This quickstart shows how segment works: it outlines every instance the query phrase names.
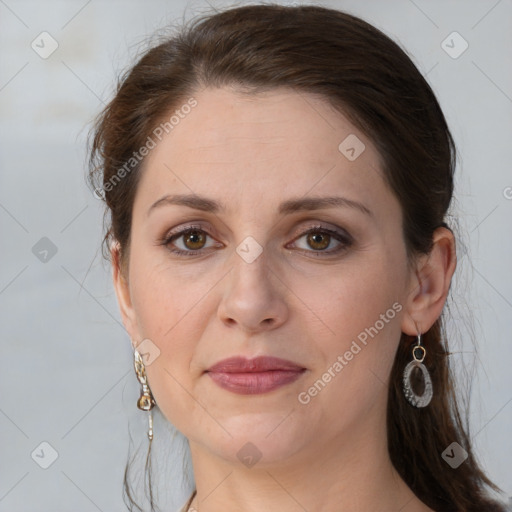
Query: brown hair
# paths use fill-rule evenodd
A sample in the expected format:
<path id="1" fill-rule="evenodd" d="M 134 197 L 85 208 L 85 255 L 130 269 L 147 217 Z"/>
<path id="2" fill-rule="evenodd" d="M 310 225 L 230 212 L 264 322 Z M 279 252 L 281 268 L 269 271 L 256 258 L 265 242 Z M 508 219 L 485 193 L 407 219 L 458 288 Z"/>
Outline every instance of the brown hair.
<path id="1" fill-rule="evenodd" d="M 110 214 L 103 246 L 113 239 L 119 243 L 122 262 L 127 264 L 133 200 L 143 161 L 138 163 L 114 186 L 106 187 L 116 173 L 144 143 L 165 114 L 187 102 L 194 93 L 206 87 L 231 87 L 250 94 L 285 86 L 294 91 L 318 95 L 348 117 L 375 145 L 382 158 L 384 175 L 402 206 L 404 237 L 409 257 L 431 251 L 433 231 L 440 226 L 448 227 L 445 220 L 452 196 L 456 153 L 454 142 L 438 102 L 430 86 L 400 46 L 367 22 L 346 13 L 314 5 L 290 6 L 267 4 L 238 7 L 194 19 L 177 33 L 147 51 L 119 81 L 116 95 L 97 119 L 91 150 L 89 179 L 94 189 L 105 189 L 106 212 Z M 403 479 L 420 500 L 436 511 L 504 510 L 487 496 L 488 488 L 498 490 L 478 466 L 472 450 L 466 423 L 461 419 L 449 366 L 445 329 L 440 317 L 422 339 L 429 353 L 425 362 L 432 377 L 434 396 L 428 407 L 416 409 L 405 400 L 401 387 L 401 374 L 410 357 L 412 337 L 402 334 L 390 378 L 387 418 L 388 448 L 392 462 Z M 468 454 L 468 459 L 454 471 L 440 455 L 453 442 L 457 442 Z M 125 476 L 125 486 L 131 505 L 139 508 L 131 498 Z"/>

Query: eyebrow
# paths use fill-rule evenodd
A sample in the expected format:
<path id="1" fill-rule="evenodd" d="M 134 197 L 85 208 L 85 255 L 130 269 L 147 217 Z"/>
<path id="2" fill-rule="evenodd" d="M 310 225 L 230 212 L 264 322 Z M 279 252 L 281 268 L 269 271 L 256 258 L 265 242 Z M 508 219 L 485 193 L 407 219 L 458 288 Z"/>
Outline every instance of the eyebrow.
<path id="1" fill-rule="evenodd" d="M 310 211 L 335 207 L 347 207 L 355 209 L 366 215 L 373 217 L 373 212 L 361 203 L 350 199 L 339 196 L 330 196 L 326 197 L 308 197 L 288 200 L 281 203 L 278 210 L 279 215 L 285 215 L 300 211 Z M 152 204 L 147 212 L 147 216 L 156 209 L 164 206 L 173 205 L 185 206 L 194 209 L 215 214 L 226 211 L 226 207 L 218 201 L 194 194 L 187 194 L 185 195 L 165 195 Z"/>

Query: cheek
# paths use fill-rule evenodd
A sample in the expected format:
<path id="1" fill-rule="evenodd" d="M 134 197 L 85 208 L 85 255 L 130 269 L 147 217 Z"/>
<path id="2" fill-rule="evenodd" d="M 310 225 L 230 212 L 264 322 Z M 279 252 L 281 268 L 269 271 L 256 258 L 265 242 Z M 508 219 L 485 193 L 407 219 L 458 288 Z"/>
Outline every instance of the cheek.
<path id="1" fill-rule="evenodd" d="M 140 339 L 149 339 L 157 348 L 158 356 L 146 370 L 151 390 L 159 407 L 165 416 L 179 429 L 184 414 L 177 411 L 192 411 L 197 404 L 195 400 L 191 400 L 190 394 L 199 371 L 194 365 L 197 346 L 203 335 L 204 331 L 214 312 L 211 300 L 211 294 L 219 277 L 215 275 L 198 274 L 197 270 L 168 264 L 163 257 L 150 257 L 142 251 L 132 253 L 130 276 L 133 307 L 136 313 Z"/>
<path id="2" fill-rule="evenodd" d="M 316 387 L 323 390 L 318 393 L 314 407 L 318 407 L 337 424 L 352 419 L 370 408 L 385 392 L 401 331 L 401 284 L 404 276 L 399 265 L 391 259 L 380 257 L 346 270 L 330 274 L 328 278 L 317 279 L 313 281 L 306 279 L 299 281 L 301 286 L 296 290 L 298 296 L 308 297 L 307 304 L 316 315 L 309 314 L 309 324 L 315 323 L 323 327 L 321 336 L 314 337 L 314 331 L 309 331 L 319 354 L 318 365 L 307 385 L 313 385 L 320 380 Z M 339 418 L 339 409 L 331 407 L 334 402 L 351 413 L 347 417 Z"/>
<path id="3" fill-rule="evenodd" d="M 394 303 L 401 300 L 404 277 L 394 263 L 385 258 L 363 258 L 356 264 L 341 265 L 324 273 L 318 272 L 312 277 L 309 275 L 295 276 L 292 287 L 294 294 L 301 299 L 308 309 L 308 319 L 326 333 L 326 341 L 331 339 L 337 348 L 342 344 L 355 338 L 358 334 L 376 323 L 383 314 L 392 307 Z M 393 316 L 394 323 L 398 323 L 394 309 L 388 316 Z"/>
<path id="4" fill-rule="evenodd" d="M 137 316 L 140 335 L 167 345 L 173 340 L 182 339 L 176 334 L 189 323 L 184 319 L 195 308 L 200 308 L 200 300 L 207 292 L 209 288 L 209 280 L 193 278 L 192 270 L 185 270 L 177 266 L 171 266 L 160 252 L 138 250 L 133 252 L 131 263 L 131 271 L 130 275 L 133 306 Z"/>
<path id="5" fill-rule="evenodd" d="M 193 309 L 187 315 L 188 305 L 187 292 L 177 293 L 172 285 L 177 283 L 170 282 L 163 272 L 154 272 L 147 275 L 143 282 L 138 286 L 134 301 L 137 314 L 141 338 L 151 340 L 150 346 L 157 355 L 146 369 L 149 385 L 159 410 L 176 428 L 187 428 L 182 424 L 184 416 L 183 410 L 192 412 L 195 404 L 186 390 L 192 390 L 192 382 L 189 370 L 195 345 L 194 340 L 198 338 L 197 327 L 193 320 L 198 320 Z"/>

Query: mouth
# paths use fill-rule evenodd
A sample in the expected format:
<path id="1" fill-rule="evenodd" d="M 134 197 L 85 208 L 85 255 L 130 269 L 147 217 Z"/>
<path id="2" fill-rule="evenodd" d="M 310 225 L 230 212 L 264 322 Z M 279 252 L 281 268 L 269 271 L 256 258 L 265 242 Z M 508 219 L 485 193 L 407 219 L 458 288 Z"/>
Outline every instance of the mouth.
<path id="1" fill-rule="evenodd" d="M 255 394 L 266 393 L 293 382 L 300 378 L 308 370 L 300 365 L 288 360 L 269 356 L 262 356 L 250 359 L 241 356 L 237 356 L 220 361 L 205 371 L 213 381 L 222 388 L 237 394 Z"/>
<path id="2" fill-rule="evenodd" d="M 257 394 L 269 392 L 285 385 L 293 382 L 300 378 L 307 369 L 299 370 L 271 370 L 260 372 L 243 372 L 239 373 L 231 372 L 206 372 L 214 382 L 222 388 L 238 394 Z"/>
<path id="3" fill-rule="evenodd" d="M 243 356 L 235 356 L 220 361 L 212 366 L 206 371 L 211 372 L 237 373 L 260 372 L 275 370 L 288 371 L 298 371 L 306 368 L 290 360 L 269 356 L 260 356 L 253 358 L 247 358 Z"/>

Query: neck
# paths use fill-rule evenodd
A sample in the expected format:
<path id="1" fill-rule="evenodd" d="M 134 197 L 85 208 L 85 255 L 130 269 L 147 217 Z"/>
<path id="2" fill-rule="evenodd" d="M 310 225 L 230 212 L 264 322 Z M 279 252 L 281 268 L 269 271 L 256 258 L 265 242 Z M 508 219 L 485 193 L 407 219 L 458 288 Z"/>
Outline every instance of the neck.
<path id="1" fill-rule="evenodd" d="M 349 435 L 343 432 L 343 439 L 323 436 L 313 445 L 305 447 L 288 458 L 263 465 L 259 462 L 250 468 L 245 467 L 236 460 L 229 460 L 189 439 L 197 491 L 190 511 L 211 512 L 220 510 L 231 512 L 242 510 L 249 512 L 295 512 L 306 509 L 311 512 L 372 511 L 426 512 L 431 510 L 414 495 L 392 466 L 387 449 L 386 432 L 375 436 L 375 428 L 366 433 L 364 428 L 357 428 Z"/>

